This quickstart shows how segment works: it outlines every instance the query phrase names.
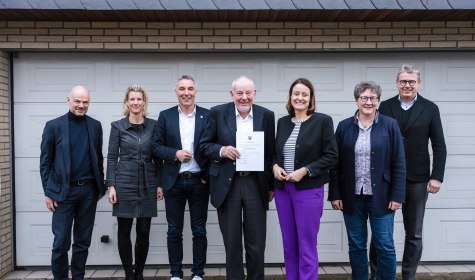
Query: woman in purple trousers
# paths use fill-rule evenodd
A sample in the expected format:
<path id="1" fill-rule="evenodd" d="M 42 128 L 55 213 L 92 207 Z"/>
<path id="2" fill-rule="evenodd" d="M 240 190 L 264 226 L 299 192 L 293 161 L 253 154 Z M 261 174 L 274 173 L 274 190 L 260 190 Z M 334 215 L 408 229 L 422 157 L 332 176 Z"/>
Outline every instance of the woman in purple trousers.
<path id="1" fill-rule="evenodd" d="M 276 150 L 273 162 L 273 171 L 275 179 L 275 199 L 283 240 L 284 254 L 287 280 L 313 280 L 318 279 L 318 268 L 317 235 L 319 230 L 324 200 L 324 190 L 323 185 L 329 181 L 329 169 L 336 164 L 338 155 L 333 126 L 332 118 L 324 114 L 315 112 L 315 95 L 313 85 L 308 79 L 300 78 L 293 82 L 290 88 L 286 108 L 289 115 L 278 119 L 276 142 Z"/>

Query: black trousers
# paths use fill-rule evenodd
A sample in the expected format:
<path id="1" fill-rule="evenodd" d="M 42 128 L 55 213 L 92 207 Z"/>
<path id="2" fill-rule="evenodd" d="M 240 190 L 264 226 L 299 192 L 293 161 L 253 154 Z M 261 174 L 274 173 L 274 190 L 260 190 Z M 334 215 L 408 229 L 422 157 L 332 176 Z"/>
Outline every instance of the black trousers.
<path id="1" fill-rule="evenodd" d="M 149 245 L 149 240 L 151 221 L 151 217 L 140 217 L 136 219 L 136 231 L 135 254 L 135 274 L 142 274 L 148 253 Z M 117 217 L 118 223 L 118 247 L 120 258 L 126 274 L 134 271 L 132 252 L 131 233 L 133 222 L 133 218 L 123 218 Z"/>
<path id="2" fill-rule="evenodd" d="M 244 240 L 247 274 L 247 280 L 260 280 L 264 279 L 264 253 L 266 241 L 266 209 L 261 197 L 257 177 L 253 176 L 241 177 L 236 175 L 234 179 L 224 204 L 217 210 L 220 229 L 222 234 L 226 253 L 226 279 L 231 280 L 244 280 L 242 235 L 244 230 Z"/>
<path id="3" fill-rule="evenodd" d="M 427 182 L 423 183 L 416 183 L 406 182 L 406 193 L 405 202 L 402 207 L 403 220 L 405 231 L 405 241 L 403 258 L 402 263 L 402 276 L 404 280 L 415 280 L 417 269 L 421 258 L 423 246 L 422 236 L 423 232 L 423 223 L 425 212 L 426 203 L 428 198 L 427 186 Z M 371 241 L 370 252 L 370 260 L 371 276 L 376 275 L 376 254 L 374 246 Z"/>

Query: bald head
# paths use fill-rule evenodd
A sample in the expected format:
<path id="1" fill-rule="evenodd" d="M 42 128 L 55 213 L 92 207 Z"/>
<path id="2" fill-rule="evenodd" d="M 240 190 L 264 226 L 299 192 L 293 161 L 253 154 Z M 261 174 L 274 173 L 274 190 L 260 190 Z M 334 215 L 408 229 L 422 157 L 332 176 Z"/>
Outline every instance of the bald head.
<path id="1" fill-rule="evenodd" d="M 87 112 L 89 105 L 90 99 L 89 95 L 89 91 L 84 86 L 80 85 L 72 88 L 67 98 L 67 102 L 70 108 L 71 113 L 72 113 L 77 116 L 84 116 Z"/>

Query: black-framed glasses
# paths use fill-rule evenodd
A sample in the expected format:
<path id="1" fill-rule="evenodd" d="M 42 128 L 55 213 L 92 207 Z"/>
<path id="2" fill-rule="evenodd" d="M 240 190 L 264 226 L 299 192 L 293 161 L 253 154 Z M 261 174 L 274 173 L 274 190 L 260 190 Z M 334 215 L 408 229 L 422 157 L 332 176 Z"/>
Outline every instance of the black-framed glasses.
<path id="1" fill-rule="evenodd" d="M 365 103 L 369 100 L 372 102 L 370 103 L 375 103 L 379 101 L 379 98 L 374 96 L 359 96 L 361 97 L 357 97 L 364 103 Z"/>
<path id="2" fill-rule="evenodd" d="M 398 81 L 401 86 L 406 86 L 404 85 L 409 84 L 409 86 L 413 86 L 418 82 L 415 80 L 400 80 Z"/>

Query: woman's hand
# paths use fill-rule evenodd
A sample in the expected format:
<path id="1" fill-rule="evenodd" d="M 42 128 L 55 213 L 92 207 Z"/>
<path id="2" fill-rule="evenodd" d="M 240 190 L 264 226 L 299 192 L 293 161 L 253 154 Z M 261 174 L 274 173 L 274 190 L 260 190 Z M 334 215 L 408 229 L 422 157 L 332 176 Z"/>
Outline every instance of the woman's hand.
<path id="1" fill-rule="evenodd" d="M 332 208 L 335 210 L 343 210 L 343 204 L 342 200 L 333 200 L 335 201 L 331 201 Z"/>
<path id="2" fill-rule="evenodd" d="M 273 169 L 274 178 L 280 181 L 285 180 L 287 175 L 287 174 L 284 169 L 279 166 L 278 164 L 274 164 Z"/>
<path id="3" fill-rule="evenodd" d="M 292 172 L 285 177 L 286 181 L 295 182 L 299 182 L 303 177 L 307 175 L 307 171 L 304 166 L 301 168 Z"/>
<path id="4" fill-rule="evenodd" d="M 108 191 L 108 199 L 111 204 L 115 204 L 117 203 L 117 199 L 116 194 L 115 186 L 109 186 Z"/>
<path id="5" fill-rule="evenodd" d="M 164 196 L 163 195 L 163 190 L 159 185 L 157 188 L 157 193 L 156 197 L 157 201 L 158 201 L 162 200 Z"/>

